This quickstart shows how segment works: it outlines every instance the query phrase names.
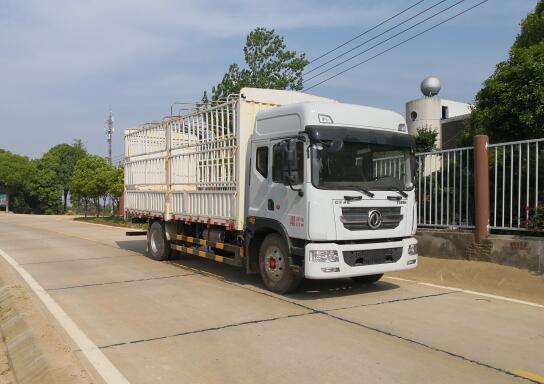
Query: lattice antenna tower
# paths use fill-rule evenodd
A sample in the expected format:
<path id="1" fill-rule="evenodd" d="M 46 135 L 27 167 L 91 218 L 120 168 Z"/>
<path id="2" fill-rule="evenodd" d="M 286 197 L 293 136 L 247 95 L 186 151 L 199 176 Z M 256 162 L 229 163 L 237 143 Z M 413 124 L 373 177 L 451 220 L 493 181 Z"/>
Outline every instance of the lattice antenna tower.
<path id="1" fill-rule="evenodd" d="M 113 126 L 114 118 L 111 109 L 110 110 L 108 116 L 106 120 L 106 126 L 105 130 L 107 141 L 108 154 L 107 158 L 110 165 L 112 164 L 112 138 L 114 130 Z"/>

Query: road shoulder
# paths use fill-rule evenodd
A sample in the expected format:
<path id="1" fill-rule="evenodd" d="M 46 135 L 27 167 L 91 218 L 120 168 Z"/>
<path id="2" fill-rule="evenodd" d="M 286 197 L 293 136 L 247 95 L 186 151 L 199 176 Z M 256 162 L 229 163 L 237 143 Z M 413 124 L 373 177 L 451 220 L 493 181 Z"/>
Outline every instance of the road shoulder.
<path id="1" fill-rule="evenodd" d="M 92 384 L 93 380 L 64 337 L 63 333 L 25 283 L 4 259 L 0 258 L 0 331 L 5 348 L 5 365 L 0 355 L 1 383 L 59 383 L 64 384 L 73 383 Z"/>
<path id="2" fill-rule="evenodd" d="M 488 262 L 464 260 L 444 259 L 420 256 L 418 267 L 412 270 L 389 274 L 386 276 L 392 276 L 420 282 L 428 283 L 491 294 L 544 305 L 544 275 L 539 275 L 529 271 L 507 266 L 500 265 Z"/>

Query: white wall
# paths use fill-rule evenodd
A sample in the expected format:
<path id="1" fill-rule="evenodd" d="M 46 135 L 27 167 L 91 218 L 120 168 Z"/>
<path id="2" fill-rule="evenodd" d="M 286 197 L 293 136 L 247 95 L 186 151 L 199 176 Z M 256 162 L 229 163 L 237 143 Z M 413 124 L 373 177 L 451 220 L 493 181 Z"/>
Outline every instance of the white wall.
<path id="1" fill-rule="evenodd" d="M 454 101 L 442 99 L 441 98 L 442 106 L 447 106 L 448 108 L 448 113 L 449 111 L 447 118 L 449 118 L 467 114 L 471 113 L 470 104 Z"/>
<path id="2" fill-rule="evenodd" d="M 441 100 L 436 98 L 423 98 L 421 99 L 413 100 L 406 103 L 406 119 L 408 128 L 408 132 L 412 135 L 416 134 L 418 129 L 423 128 L 431 129 L 440 135 L 441 104 Z"/>
<path id="3" fill-rule="evenodd" d="M 408 131 L 411 135 L 415 135 L 418 129 L 425 128 L 430 129 L 437 132 L 437 138 L 436 145 L 439 149 L 442 142 L 441 122 L 442 118 L 442 106 L 448 107 L 448 113 L 447 118 L 449 118 L 470 113 L 470 104 L 437 98 L 422 98 L 406 102 L 406 118 Z"/>

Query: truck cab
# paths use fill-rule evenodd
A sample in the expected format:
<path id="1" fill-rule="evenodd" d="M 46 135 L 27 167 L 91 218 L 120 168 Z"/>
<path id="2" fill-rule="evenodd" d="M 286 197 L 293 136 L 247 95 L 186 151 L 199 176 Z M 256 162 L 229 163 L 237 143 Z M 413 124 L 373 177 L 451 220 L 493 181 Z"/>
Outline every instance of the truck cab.
<path id="1" fill-rule="evenodd" d="M 360 282 L 375 282 L 385 273 L 415 268 L 418 262 L 416 233 L 415 170 L 415 151 L 413 139 L 408 135 L 404 118 L 395 112 L 368 107 L 331 102 L 312 101 L 287 105 L 258 113 L 250 143 L 246 184 L 248 252 L 259 254 L 258 268 L 268 289 L 284 293 L 297 285 L 302 277 L 313 279 L 351 278 Z"/>

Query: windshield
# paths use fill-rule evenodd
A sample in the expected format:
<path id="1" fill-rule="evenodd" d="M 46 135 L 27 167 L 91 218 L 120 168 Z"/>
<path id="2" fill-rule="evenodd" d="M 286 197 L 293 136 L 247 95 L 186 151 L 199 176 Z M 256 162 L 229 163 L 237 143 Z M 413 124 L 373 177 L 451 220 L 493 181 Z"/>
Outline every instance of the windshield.
<path id="1" fill-rule="evenodd" d="M 312 145 L 312 182 L 317 188 L 334 189 L 345 187 L 362 188 L 368 190 L 387 190 L 393 189 L 408 190 L 413 188 L 413 171 L 411 165 L 411 150 L 407 147 L 398 147 L 386 145 L 346 141 L 340 151 L 336 153 L 328 152 L 326 147 L 319 143 Z"/>

